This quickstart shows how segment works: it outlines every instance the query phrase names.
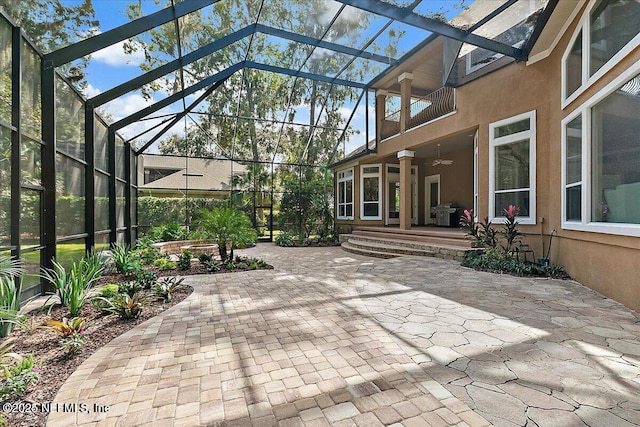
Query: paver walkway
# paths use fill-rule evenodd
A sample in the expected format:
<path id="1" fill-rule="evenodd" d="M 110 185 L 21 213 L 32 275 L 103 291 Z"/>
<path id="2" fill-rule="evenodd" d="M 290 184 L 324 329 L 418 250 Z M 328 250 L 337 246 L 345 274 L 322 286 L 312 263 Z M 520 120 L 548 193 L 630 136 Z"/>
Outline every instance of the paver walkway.
<path id="1" fill-rule="evenodd" d="M 452 261 L 407 257 L 384 261 L 348 254 L 337 248 L 285 249 L 262 243 L 247 252 L 267 259 L 276 270 L 187 278 L 195 290 L 187 300 L 113 341 L 82 364 L 61 389 L 55 402 L 109 405 L 109 413 L 51 414 L 47 425 L 149 426 L 316 425 L 404 426 L 431 425 L 485 425 L 487 420 L 499 425 L 640 425 L 640 321 L 637 314 L 571 281 L 531 280 L 471 271 Z"/>

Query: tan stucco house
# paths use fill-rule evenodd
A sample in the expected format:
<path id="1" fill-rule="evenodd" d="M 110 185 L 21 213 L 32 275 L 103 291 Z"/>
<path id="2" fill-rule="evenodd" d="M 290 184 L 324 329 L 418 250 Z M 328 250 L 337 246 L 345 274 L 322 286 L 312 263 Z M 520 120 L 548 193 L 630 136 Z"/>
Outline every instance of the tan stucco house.
<path id="1" fill-rule="evenodd" d="M 520 228 L 528 245 L 539 255 L 548 249 L 549 235 L 555 230 L 550 255 L 551 262 L 563 266 L 575 280 L 633 308 L 640 311 L 640 2 L 636 1 L 559 1 L 533 45 L 528 60 L 519 62 L 470 45 L 452 46 L 451 41 L 440 36 L 431 38 L 402 63 L 375 81 L 377 142 L 374 149 L 362 150 L 334 164 L 336 184 L 335 205 L 336 224 L 343 226 L 395 226 L 399 231 L 434 224 L 433 206 L 443 203 L 474 211 L 476 218 L 488 217 L 495 224 L 502 224 L 501 210 L 511 204 L 521 207 Z M 527 10 L 518 18 L 498 21 L 482 35 L 491 38 L 526 30 Z M 483 3 L 478 1 L 456 19 L 464 22 Z M 537 1 L 517 2 L 535 11 Z"/>

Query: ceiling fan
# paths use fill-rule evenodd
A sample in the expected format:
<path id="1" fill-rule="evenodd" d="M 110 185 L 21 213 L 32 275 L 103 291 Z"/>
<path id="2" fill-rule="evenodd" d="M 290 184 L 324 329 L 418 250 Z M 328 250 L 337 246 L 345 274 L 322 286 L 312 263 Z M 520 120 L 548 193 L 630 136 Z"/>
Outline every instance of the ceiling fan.
<path id="1" fill-rule="evenodd" d="M 440 151 L 440 144 L 438 144 L 438 158 L 436 159 L 432 162 L 432 166 L 447 165 L 451 165 L 453 164 L 453 160 L 443 159 L 441 158 Z"/>

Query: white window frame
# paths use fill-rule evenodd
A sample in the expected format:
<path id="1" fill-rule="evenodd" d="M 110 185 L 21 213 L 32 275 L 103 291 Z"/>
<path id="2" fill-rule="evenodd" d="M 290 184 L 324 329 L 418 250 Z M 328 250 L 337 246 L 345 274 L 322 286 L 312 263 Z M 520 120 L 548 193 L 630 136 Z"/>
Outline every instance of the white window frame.
<path id="1" fill-rule="evenodd" d="M 527 139 L 529 140 L 529 188 L 504 190 L 504 192 L 522 191 L 529 190 L 529 213 L 528 217 L 520 216 L 518 218 L 519 223 L 525 225 L 536 225 L 536 110 L 528 112 L 489 124 L 489 203 L 488 210 L 490 222 L 502 223 L 506 218 L 495 211 L 495 201 L 496 187 L 495 178 L 496 174 L 495 165 L 495 148 L 499 146 L 506 145 Z M 528 130 L 496 138 L 494 137 L 496 128 L 520 121 L 528 118 L 530 122 L 530 129 Z"/>
<path id="2" fill-rule="evenodd" d="M 562 196 L 562 220 L 561 225 L 562 229 L 593 232 L 608 234 L 640 237 L 640 224 L 616 223 L 591 222 L 591 178 L 591 148 L 592 142 L 591 127 L 591 111 L 594 106 L 614 92 L 632 78 L 640 73 L 640 61 L 638 61 L 603 88 L 562 121 L 562 158 L 563 168 L 561 180 Z M 566 138 L 565 125 L 580 114 L 583 118 L 582 123 L 583 139 L 582 144 L 583 150 L 582 163 L 583 183 L 581 196 L 582 200 L 581 221 L 565 221 L 565 212 L 566 208 L 564 190 L 566 183 L 564 168 L 566 153 Z"/>
<path id="3" fill-rule="evenodd" d="M 585 195 L 585 188 L 587 185 L 588 169 L 584 158 L 588 157 L 586 143 L 586 130 L 590 128 L 590 118 L 585 117 L 583 113 L 583 109 L 578 109 L 561 121 L 561 138 L 562 142 L 561 147 L 561 182 L 562 186 L 561 199 L 561 215 L 562 229 L 567 224 L 579 224 L 585 220 L 585 214 L 587 210 L 587 203 Z M 581 180 L 575 183 L 567 184 L 566 176 L 567 150 L 567 125 L 578 117 L 582 117 L 581 134 L 581 154 L 582 158 L 581 171 Z M 581 220 L 579 221 L 566 219 L 566 188 L 581 185 Z"/>
<path id="4" fill-rule="evenodd" d="M 343 220 L 354 220 L 354 169 L 353 167 L 337 171 L 336 176 L 336 219 Z M 340 195 L 340 189 L 339 191 L 340 184 L 345 183 L 345 196 L 346 194 L 346 182 L 351 181 L 351 202 L 342 201 L 339 199 Z M 346 212 L 346 206 L 351 204 L 352 208 L 352 215 L 348 216 L 347 215 L 341 216 L 339 214 L 341 205 L 345 206 L 345 214 Z M 350 172 L 350 176 L 346 175 Z"/>
<path id="5" fill-rule="evenodd" d="M 382 220 L 382 180 L 382 164 L 366 164 L 360 166 L 360 220 Z M 364 203 L 364 178 L 373 178 L 378 177 L 378 208 L 378 216 L 365 216 Z M 378 173 L 365 173 L 363 169 L 371 167 L 378 167 Z M 373 202 L 366 202 L 369 203 L 375 203 Z"/>
<path id="6" fill-rule="evenodd" d="M 567 47 L 563 55 L 561 63 L 561 105 L 563 110 L 604 75 L 610 71 L 615 65 L 628 55 L 640 45 L 640 32 L 632 39 L 592 76 L 589 76 L 590 68 L 590 22 L 591 12 L 598 0 L 591 0 L 580 19 L 579 24 L 574 31 Z M 566 80 L 567 72 L 567 59 L 579 33 L 582 29 L 582 56 L 581 60 L 582 68 L 582 84 L 571 94 L 567 94 Z"/>

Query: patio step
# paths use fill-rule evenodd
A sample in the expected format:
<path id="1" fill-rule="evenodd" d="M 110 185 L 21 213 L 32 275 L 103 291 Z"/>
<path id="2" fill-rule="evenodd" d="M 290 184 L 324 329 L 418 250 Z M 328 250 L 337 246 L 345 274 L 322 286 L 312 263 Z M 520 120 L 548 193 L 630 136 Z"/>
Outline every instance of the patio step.
<path id="1" fill-rule="evenodd" d="M 447 231 L 430 233 L 428 234 L 424 232 L 420 233 L 411 233 L 410 230 L 394 230 L 384 231 L 360 229 L 356 229 L 350 234 L 357 236 L 380 239 L 401 241 L 404 244 L 414 242 L 418 244 L 428 244 L 441 245 L 465 249 L 471 249 L 471 242 L 465 238 L 464 234 L 457 232 L 451 232 Z"/>
<path id="2" fill-rule="evenodd" d="M 367 249 L 353 245 L 348 242 L 341 243 L 341 248 L 347 252 L 348 252 L 360 255 L 378 258 L 386 259 L 395 258 L 399 256 L 399 254 L 389 253 L 390 252 L 379 251 L 372 249 Z"/>
<path id="3" fill-rule="evenodd" d="M 352 233 L 340 235 L 343 249 L 349 252 L 358 253 L 362 255 L 374 256 L 382 258 L 381 254 L 396 256 L 406 255 L 436 257 L 461 261 L 465 252 L 470 249 L 470 244 L 466 241 L 457 242 L 456 239 L 441 239 L 436 242 L 429 242 L 399 239 L 397 235 L 392 238 L 384 237 L 383 233 L 378 233 L 381 235 L 372 236 Z"/>

